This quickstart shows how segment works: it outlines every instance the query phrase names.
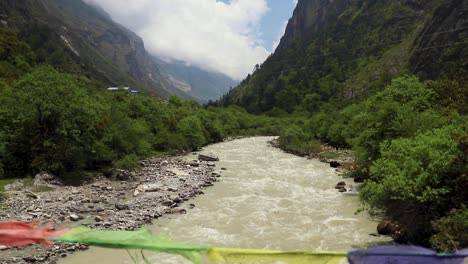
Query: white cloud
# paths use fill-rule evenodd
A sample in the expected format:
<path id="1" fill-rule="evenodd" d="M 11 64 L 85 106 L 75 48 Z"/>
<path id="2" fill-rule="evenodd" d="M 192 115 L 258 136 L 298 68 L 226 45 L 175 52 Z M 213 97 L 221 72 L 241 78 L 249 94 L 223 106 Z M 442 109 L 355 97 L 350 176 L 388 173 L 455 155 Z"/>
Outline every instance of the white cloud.
<path id="1" fill-rule="evenodd" d="M 101 6 L 106 10 L 115 21 L 129 28 L 142 37 L 149 52 L 166 59 L 182 60 L 208 70 L 221 72 L 237 80 L 243 79 L 253 68 L 255 64 L 263 62 L 270 52 L 262 45 L 259 26 L 262 18 L 268 10 L 266 0 L 231 0 L 228 5 L 224 2 L 213 0 L 86 0 Z"/>
<path id="2" fill-rule="evenodd" d="M 282 27 L 279 34 L 276 39 L 273 43 L 272 48 L 272 52 L 274 52 L 279 44 L 280 42 L 282 37 L 284 36 L 288 23 L 289 20 L 284 20 L 286 21 L 283 21 Z"/>

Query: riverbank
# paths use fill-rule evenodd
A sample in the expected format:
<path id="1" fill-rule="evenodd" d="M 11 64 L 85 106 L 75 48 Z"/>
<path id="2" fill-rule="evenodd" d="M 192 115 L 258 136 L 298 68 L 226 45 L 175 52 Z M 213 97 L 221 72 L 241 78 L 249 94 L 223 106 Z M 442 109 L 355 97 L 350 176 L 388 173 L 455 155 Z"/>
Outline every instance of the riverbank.
<path id="1" fill-rule="evenodd" d="M 197 160 L 186 161 L 178 157 L 162 157 L 143 161 L 143 168 L 135 172 L 125 172 L 121 171 L 111 178 L 101 177 L 92 183 L 76 187 L 66 186 L 59 186 L 48 192 L 35 193 L 25 190 L 6 192 L 8 198 L 1 204 L 0 221 L 29 221 L 39 225 L 60 223 L 58 227 L 62 228 L 85 225 L 95 229 L 118 230 L 134 230 L 145 224 L 151 224 L 153 219 L 157 219 L 165 214 L 184 214 L 195 205 L 184 203 L 194 197 L 203 193 L 203 189 L 213 185 L 221 174 L 215 171 L 215 163 Z M 88 249 L 86 245 L 66 244 L 59 243 L 52 246 L 0 247 L 0 263 L 56 263 L 58 259 L 76 251 Z"/>

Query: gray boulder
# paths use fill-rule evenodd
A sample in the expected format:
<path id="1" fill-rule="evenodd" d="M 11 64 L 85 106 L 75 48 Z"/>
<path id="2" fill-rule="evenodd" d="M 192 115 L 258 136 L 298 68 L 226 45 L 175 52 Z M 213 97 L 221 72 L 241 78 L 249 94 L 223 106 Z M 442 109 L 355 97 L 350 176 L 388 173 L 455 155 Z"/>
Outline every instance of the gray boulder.
<path id="1" fill-rule="evenodd" d="M 45 172 L 41 172 L 34 177 L 33 184 L 34 187 L 47 186 L 52 188 L 63 185 L 63 182 L 56 176 L 52 174 Z"/>
<path id="2" fill-rule="evenodd" d="M 23 184 L 22 180 L 18 180 L 13 183 L 5 185 L 4 190 L 7 191 L 19 191 L 25 188 L 24 183 Z"/>
<path id="3" fill-rule="evenodd" d="M 198 156 L 198 160 L 203 161 L 207 161 L 211 162 L 215 161 L 219 161 L 219 158 L 216 156 L 212 154 L 199 154 Z"/>

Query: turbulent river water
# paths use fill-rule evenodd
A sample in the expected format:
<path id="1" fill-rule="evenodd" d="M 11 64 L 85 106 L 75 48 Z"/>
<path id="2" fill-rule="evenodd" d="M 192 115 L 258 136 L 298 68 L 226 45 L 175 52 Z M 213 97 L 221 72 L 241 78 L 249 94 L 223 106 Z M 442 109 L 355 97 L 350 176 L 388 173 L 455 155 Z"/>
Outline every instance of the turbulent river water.
<path id="1" fill-rule="evenodd" d="M 187 214 L 166 216 L 154 221 L 152 228 L 155 233 L 165 232 L 175 241 L 209 246 L 285 250 L 331 250 L 346 251 L 354 247 L 361 247 L 389 240 L 368 235 L 375 232 L 376 223 L 369 219 L 365 213 L 354 215 L 358 205 L 357 197 L 340 194 L 333 188 L 340 179 L 333 169 L 327 164 L 287 154 L 267 145 L 267 141 L 273 139 L 268 137 L 257 137 L 237 140 L 208 146 L 202 152 L 213 153 L 220 157 L 217 168 L 225 167 L 219 182 L 205 191 L 205 194 L 189 202 L 196 205 L 195 209 L 188 210 Z M 59 264 L 91 263 L 112 264 L 134 263 L 126 251 L 92 248 L 87 251 L 77 253 L 62 260 Z M 147 252 L 145 254 L 151 263 L 188 263 L 182 258 L 166 255 Z M 190 155 L 186 158 L 195 157 Z"/>

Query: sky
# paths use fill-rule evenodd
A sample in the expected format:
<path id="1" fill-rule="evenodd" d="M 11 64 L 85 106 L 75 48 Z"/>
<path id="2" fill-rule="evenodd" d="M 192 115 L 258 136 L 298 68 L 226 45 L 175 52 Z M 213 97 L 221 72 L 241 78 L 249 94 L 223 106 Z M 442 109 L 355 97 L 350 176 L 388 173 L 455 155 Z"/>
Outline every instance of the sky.
<path id="1" fill-rule="evenodd" d="M 288 20 L 292 15 L 297 0 L 131 0 L 84 0 L 99 5 L 117 22 L 132 30 L 144 40 L 146 49 L 151 53 L 167 61 L 176 60 L 185 62 L 213 72 L 220 72 L 236 80 L 241 80 L 252 71 L 255 65 L 263 62 L 274 50 L 283 34 Z"/>

